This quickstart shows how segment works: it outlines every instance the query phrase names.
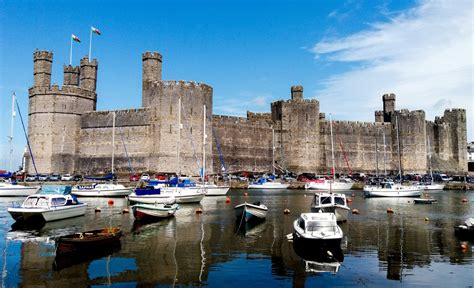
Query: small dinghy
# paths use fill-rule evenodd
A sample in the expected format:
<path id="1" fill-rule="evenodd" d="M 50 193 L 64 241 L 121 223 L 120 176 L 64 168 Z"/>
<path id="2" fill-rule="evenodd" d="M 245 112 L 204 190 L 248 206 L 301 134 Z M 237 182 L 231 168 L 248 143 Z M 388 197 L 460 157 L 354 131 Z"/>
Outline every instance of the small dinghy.
<path id="1" fill-rule="evenodd" d="M 115 227 L 114 227 L 100 229 L 82 232 L 59 237 L 55 244 L 57 244 L 56 251 L 56 255 L 61 254 L 69 253 L 78 254 L 84 254 L 96 252 L 111 246 L 118 243 L 122 234 L 122 229 Z"/>
<path id="2" fill-rule="evenodd" d="M 249 203 L 245 202 L 234 207 L 236 217 L 237 221 L 241 221 L 241 219 L 245 218 L 245 221 L 248 222 L 256 220 L 264 220 L 266 217 L 268 210 L 268 208 L 264 205 L 259 202 Z"/>
<path id="3" fill-rule="evenodd" d="M 433 198 L 420 198 L 418 199 L 414 199 L 414 204 L 430 204 L 437 203 L 437 200 Z"/>
<path id="4" fill-rule="evenodd" d="M 153 220 L 157 220 L 170 217 L 174 215 L 177 209 L 179 209 L 179 205 L 175 203 L 176 204 L 136 204 L 131 207 L 135 218 L 140 221 Z"/>

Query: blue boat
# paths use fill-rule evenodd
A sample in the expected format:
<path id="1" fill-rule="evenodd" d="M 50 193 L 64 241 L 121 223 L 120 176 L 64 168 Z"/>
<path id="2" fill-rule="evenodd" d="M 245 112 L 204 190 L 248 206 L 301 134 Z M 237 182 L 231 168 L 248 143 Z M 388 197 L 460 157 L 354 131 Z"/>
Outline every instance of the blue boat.
<path id="1" fill-rule="evenodd" d="M 234 207 L 237 222 L 238 221 L 242 221 L 244 218 L 246 223 L 247 222 L 258 220 L 264 220 L 266 217 L 268 209 L 267 207 L 259 202 L 249 203 L 245 202 L 242 204 L 240 204 Z"/>

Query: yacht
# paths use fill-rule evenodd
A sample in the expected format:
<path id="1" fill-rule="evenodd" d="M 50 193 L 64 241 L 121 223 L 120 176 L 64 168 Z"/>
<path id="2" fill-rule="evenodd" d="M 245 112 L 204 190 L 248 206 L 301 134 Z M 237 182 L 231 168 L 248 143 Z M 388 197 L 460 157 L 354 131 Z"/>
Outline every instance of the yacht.
<path id="1" fill-rule="evenodd" d="M 94 183 L 90 185 L 77 185 L 72 188 L 71 194 L 78 196 L 87 197 L 119 197 L 128 196 L 132 192 L 130 188 L 126 188 L 125 186 L 120 184 L 104 183 Z"/>
<path id="2" fill-rule="evenodd" d="M 321 178 L 323 179 L 319 179 L 311 181 L 306 182 L 305 187 L 305 189 L 320 190 L 338 191 L 351 190 L 351 189 L 353 185 L 353 181 L 349 179 L 339 179 L 337 180 L 329 179 Z"/>
<path id="3" fill-rule="evenodd" d="M 7 210 L 15 221 L 38 221 L 45 222 L 58 220 L 80 216 L 84 215 L 86 211 L 87 205 L 86 203 L 79 203 L 75 197 L 71 195 L 71 186 L 47 185 L 43 185 L 40 192 L 36 194 L 28 196 L 19 207 L 11 207 Z"/>
<path id="4" fill-rule="evenodd" d="M 173 200 L 180 204 L 187 203 L 198 203 L 205 197 L 205 191 L 203 187 L 197 187 L 195 183 L 186 178 L 180 180 L 176 177 L 168 181 L 157 181 L 153 180 L 147 181 L 139 185 L 128 197 L 130 201 L 138 203 L 152 204 L 159 203 L 169 203 Z"/>
<path id="5" fill-rule="evenodd" d="M 213 183 L 211 183 L 205 182 L 207 183 L 200 184 L 196 184 L 197 187 L 202 187 L 205 191 L 205 195 L 208 196 L 222 196 L 227 194 L 230 189 L 230 186 L 225 186 L 227 185 L 221 186 L 219 186 Z"/>
<path id="6" fill-rule="evenodd" d="M 322 193 L 315 193 L 311 206 L 311 212 L 316 213 L 320 212 L 329 213 L 335 213 L 337 222 L 342 222 L 347 221 L 347 219 L 350 209 L 347 204 L 346 196 L 344 194 L 340 193 L 320 192 Z"/>
<path id="7" fill-rule="evenodd" d="M 17 184 L 14 182 L 0 182 L 0 197 L 5 196 L 3 197 L 20 196 L 28 196 L 36 193 L 40 188 L 39 186 L 26 186 Z"/>
<path id="8" fill-rule="evenodd" d="M 258 178 L 256 182 L 253 182 L 248 185 L 248 189 L 286 189 L 291 185 L 289 184 L 285 184 L 275 180 L 275 177 L 269 176 L 271 177 L 264 177 Z"/>
<path id="9" fill-rule="evenodd" d="M 396 183 L 389 181 L 379 183 L 378 185 L 365 185 L 363 189 L 364 195 L 366 197 L 421 197 L 422 191 L 419 187 L 415 186 L 407 186 Z"/>

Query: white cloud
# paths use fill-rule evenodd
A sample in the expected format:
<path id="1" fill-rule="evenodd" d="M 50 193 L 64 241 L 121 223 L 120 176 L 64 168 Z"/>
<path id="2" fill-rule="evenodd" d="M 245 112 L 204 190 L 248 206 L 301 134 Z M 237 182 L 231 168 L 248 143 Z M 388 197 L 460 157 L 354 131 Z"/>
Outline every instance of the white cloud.
<path id="1" fill-rule="evenodd" d="M 224 100 L 220 100 L 218 105 L 215 106 L 214 109 L 215 114 L 228 114 L 238 116 L 246 116 L 246 112 L 248 107 L 252 107 L 252 112 L 269 112 L 269 103 L 271 102 L 272 96 L 267 93 L 259 93 L 244 91 L 246 92 L 240 92 L 237 99 L 233 98 L 225 98 Z"/>
<path id="2" fill-rule="evenodd" d="M 381 95 L 390 92 L 397 94 L 397 108 L 422 109 L 426 111 L 428 119 L 432 120 L 437 115 L 441 116 L 446 108 L 463 108 L 467 110 L 468 122 L 468 140 L 474 140 L 473 121 L 474 92 L 473 84 L 473 1 L 436 1 L 422 1 L 418 6 L 393 16 L 388 22 L 371 24 L 370 28 L 342 38 L 326 39 L 316 43 L 312 50 L 318 62 L 340 62 L 352 65 L 350 70 L 324 80 L 322 89 L 316 92 L 314 96 L 321 100 L 322 112 L 333 112 L 339 118 L 360 119 L 362 114 L 366 115 L 366 120 L 373 120 L 373 111 L 382 109 Z M 353 113 L 357 105 L 357 113 Z"/>

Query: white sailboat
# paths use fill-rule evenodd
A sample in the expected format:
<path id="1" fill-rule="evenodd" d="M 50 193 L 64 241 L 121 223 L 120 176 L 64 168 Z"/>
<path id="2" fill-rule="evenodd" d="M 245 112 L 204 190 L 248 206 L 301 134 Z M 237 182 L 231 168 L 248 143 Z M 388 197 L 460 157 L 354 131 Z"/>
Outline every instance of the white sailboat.
<path id="1" fill-rule="evenodd" d="M 291 185 L 289 184 L 281 183 L 281 182 L 275 179 L 275 162 L 274 158 L 275 150 L 275 143 L 274 145 L 275 139 L 274 129 L 272 126 L 272 175 L 269 177 L 263 177 L 259 178 L 256 182 L 253 182 L 248 185 L 248 189 L 286 189 Z"/>
<path id="2" fill-rule="evenodd" d="M 363 189 L 365 197 L 421 197 L 422 191 L 419 187 L 411 185 L 401 185 L 401 183 L 395 183 L 391 181 L 387 181 L 381 183 L 377 185 L 365 185 Z M 402 179 L 401 166 L 400 145 L 399 136 L 398 119 L 397 115 L 395 119 L 396 121 L 397 141 L 399 164 L 399 172 L 400 180 Z"/>
<path id="3" fill-rule="evenodd" d="M 195 184 L 196 186 L 204 188 L 205 194 L 207 196 L 222 196 L 227 194 L 231 186 L 222 185 L 224 186 L 217 185 L 214 183 L 206 181 L 206 141 L 207 137 L 206 128 L 206 104 L 203 107 L 203 133 L 202 158 L 202 171 L 201 173 L 202 183 Z"/>
<path id="4" fill-rule="evenodd" d="M 308 181 L 305 185 L 305 189 L 321 190 L 338 191 L 349 190 L 353 187 L 353 182 L 349 179 L 345 178 L 344 180 L 336 180 L 335 175 L 335 163 L 334 150 L 333 137 L 332 120 L 332 116 L 330 113 L 330 123 L 331 145 L 331 149 L 332 171 L 332 179 L 326 179 L 315 181 Z"/>
<path id="5" fill-rule="evenodd" d="M 124 185 L 112 183 L 95 183 L 91 185 L 77 185 L 72 188 L 71 194 L 78 196 L 87 197 L 120 197 L 129 195 L 132 192 L 130 188 L 126 188 Z M 114 166 L 115 144 L 115 126 L 116 114 L 114 110 L 113 114 L 112 133 L 112 151 L 111 170 L 112 176 L 114 173 Z"/>
<path id="6" fill-rule="evenodd" d="M 15 182 L 0 182 L 0 197 L 24 196 L 28 196 L 34 194 L 39 190 L 40 186 L 28 186 L 20 185 Z M 13 93 L 12 96 L 11 122 L 9 141 L 10 152 L 9 169 L 10 173 L 13 172 L 13 143 L 14 119 L 16 115 L 15 110 L 15 93 Z"/>
<path id="7" fill-rule="evenodd" d="M 446 184 L 434 183 L 433 172 L 432 174 L 431 156 L 430 141 L 431 140 L 427 139 L 427 145 L 429 161 L 429 166 L 431 179 L 430 183 L 420 183 L 418 186 L 419 189 L 424 190 L 443 190 L 445 185 Z"/>

